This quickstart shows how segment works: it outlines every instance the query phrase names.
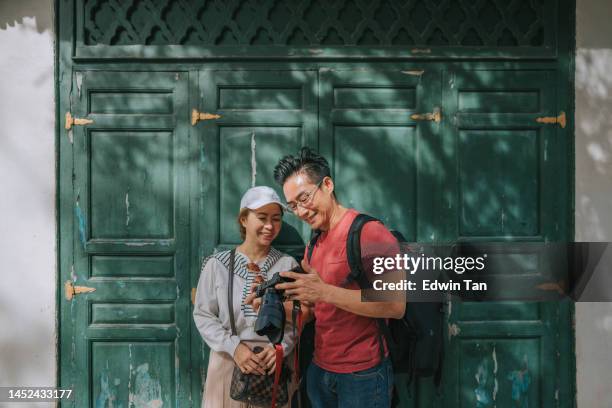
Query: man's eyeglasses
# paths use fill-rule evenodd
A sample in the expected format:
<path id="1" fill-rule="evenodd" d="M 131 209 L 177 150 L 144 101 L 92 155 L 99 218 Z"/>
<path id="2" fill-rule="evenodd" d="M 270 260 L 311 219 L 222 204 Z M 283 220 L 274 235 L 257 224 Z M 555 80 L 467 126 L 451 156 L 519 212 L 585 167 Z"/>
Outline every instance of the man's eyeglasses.
<path id="1" fill-rule="evenodd" d="M 322 183 L 324 179 L 323 177 L 316 185 L 311 191 L 302 193 L 295 202 L 287 203 L 287 209 L 292 213 L 296 214 L 298 207 L 304 208 L 311 202 Z"/>

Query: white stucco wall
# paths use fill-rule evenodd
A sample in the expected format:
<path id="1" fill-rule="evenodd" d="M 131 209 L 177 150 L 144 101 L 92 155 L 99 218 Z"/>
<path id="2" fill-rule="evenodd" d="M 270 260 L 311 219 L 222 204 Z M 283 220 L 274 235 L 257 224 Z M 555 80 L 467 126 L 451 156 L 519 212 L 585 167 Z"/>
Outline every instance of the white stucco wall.
<path id="1" fill-rule="evenodd" d="M 612 10 L 612 3 L 608 0 L 577 0 L 576 108 L 576 189 L 575 206 L 576 240 L 581 241 L 612 241 Z M 612 303 L 576 303 L 577 407 L 611 407 L 612 367 Z"/>
<path id="2" fill-rule="evenodd" d="M 56 384 L 56 350 L 55 285 L 56 280 L 55 239 L 55 173 L 53 7 L 52 0 L 0 0 L 0 164 L 0 271 L 0 386 L 52 386 Z"/>

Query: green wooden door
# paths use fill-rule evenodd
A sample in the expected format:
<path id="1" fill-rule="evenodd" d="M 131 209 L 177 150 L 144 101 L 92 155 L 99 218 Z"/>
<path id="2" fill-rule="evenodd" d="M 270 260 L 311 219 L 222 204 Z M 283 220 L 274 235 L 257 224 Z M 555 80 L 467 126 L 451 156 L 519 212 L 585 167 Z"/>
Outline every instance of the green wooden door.
<path id="1" fill-rule="evenodd" d="M 287 154 L 296 152 L 301 146 L 315 143 L 317 135 L 316 71 L 280 70 L 216 70 L 200 73 L 201 105 L 204 112 L 220 115 L 218 119 L 207 121 L 197 125 L 198 133 L 201 137 L 204 161 L 202 176 L 203 191 L 202 196 L 206 209 L 217 208 L 215 212 L 205 211 L 202 228 L 202 254 L 208 254 L 217 248 L 235 245 L 241 242 L 236 220 L 241 195 L 252 185 L 268 185 L 276 188 L 282 197 L 282 189 L 274 183 L 272 172 L 277 160 Z M 279 241 L 290 248 L 304 245 L 301 236 L 307 233 L 305 225 L 293 216 L 286 216 Z"/>
<path id="2" fill-rule="evenodd" d="M 436 221 L 436 209 L 433 205 L 440 200 L 441 189 L 433 188 L 440 169 L 435 161 L 440 145 L 440 123 L 433 120 L 418 120 L 425 115 L 439 113 L 441 106 L 441 76 L 439 71 L 421 69 L 389 69 L 372 67 L 365 70 L 322 68 L 320 78 L 320 120 L 319 149 L 331 161 L 339 198 L 343 204 L 377 216 L 388 225 L 402 232 L 408 241 L 433 241 L 440 236 L 444 224 Z"/>
<path id="3" fill-rule="evenodd" d="M 67 384 L 74 384 L 77 407 L 132 407 L 136 406 L 165 407 L 187 406 L 189 398 L 190 333 L 189 294 L 189 258 L 188 213 L 190 192 L 186 168 L 188 139 L 187 74 L 176 72 L 86 72 L 76 72 L 72 97 L 72 115 L 94 121 L 85 127 L 76 125 L 72 131 L 74 150 L 74 197 L 75 225 L 74 258 L 70 282 L 78 286 L 93 288 L 93 292 L 78 294 L 70 301 L 62 302 L 62 343 L 70 346 L 62 360 L 62 371 Z"/>
<path id="4" fill-rule="evenodd" d="M 469 243 L 510 241 L 516 242 L 563 241 L 568 239 L 566 219 L 568 189 L 565 123 L 541 124 L 541 119 L 559 116 L 556 73 L 551 70 L 470 70 L 445 72 L 444 109 L 448 120 L 444 122 L 443 130 L 454 153 L 453 165 L 456 169 L 450 180 L 455 192 L 448 204 L 453 210 L 453 239 Z M 508 406 L 519 407 L 551 407 L 572 403 L 569 368 L 565 365 L 566 343 L 569 322 L 566 302 L 507 302 L 452 302 L 449 312 L 448 350 L 445 373 L 445 406 L 470 407 Z M 488 255 L 490 262 L 497 262 L 497 278 L 507 282 L 508 298 L 512 298 L 511 287 L 519 280 L 525 287 L 550 271 L 545 259 L 529 253 L 510 253 L 501 245 Z"/>
<path id="5" fill-rule="evenodd" d="M 278 159 L 287 154 L 294 153 L 302 146 L 316 144 L 317 126 L 316 71 L 290 70 L 205 70 L 200 73 L 199 80 L 201 98 L 198 102 L 200 111 L 220 116 L 215 119 L 202 121 L 194 126 L 200 141 L 202 154 L 200 219 L 198 223 L 200 240 L 198 247 L 202 258 L 217 250 L 235 246 L 241 242 L 236 220 L 241 196 L 251 185 L 267 185 L 275 188 L 282 198 L 282 189 L 274 183 L 272 171 Z M 303 237 L 309 233 L 304 224 L 295 217 L 285 214 L 281 233 L 274 246 L 299 257 L 303 250 Z M 193 384 L 193 397 L 199 403 L 205 380 L 208 351 L 194 325 L 192 334 L 194 371 Z M 196 286 L 200 273 L 200 269 L 194 269 L 191 285 Z"/>
<path id="6" fill-rule="evenodd" d="M 448 162 L 453 156 L 445 156 L 442 123 L 436 120 L 436 113 L 443 119 L 441 87 L 442 77 L 439 69 L 427 64 L 421 66 L 394 69 L 371 67 L 364 69 L 322 69 L 320 77 L 320 149 L 331 161 L 339 199 L 345 205 L 376 216 L 388 226 L 399 231 L 411 242 L 442 242 L 449 234 L 448 207 L 443 204 L 449 192 L 444 186 L 449 185 L 445 171 L 451 167 Z M 399 375 L 396 381 L 402 406 L 423 406 L 424 401 L 431 401 L 435 395 L 431 381 L 423 381 L 418 386 L 418 402 L 416 389 L 407 389 L 405 376 Z"/>

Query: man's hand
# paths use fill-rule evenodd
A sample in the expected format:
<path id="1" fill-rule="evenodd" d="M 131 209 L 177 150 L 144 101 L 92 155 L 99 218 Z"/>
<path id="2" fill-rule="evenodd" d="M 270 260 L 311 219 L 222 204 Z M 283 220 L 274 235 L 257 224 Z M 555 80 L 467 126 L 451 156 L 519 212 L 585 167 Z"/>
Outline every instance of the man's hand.
<path id="1" fill-rule="evenodd" d="M 285 290 L 285 295 L 292 300 L 299 300 L 305 304 L 310 304 L 320 302 L 330 303 L 339 308 L 344 310 L 361 316 L 377 318 L 401 318 L 405 310 L 405 301 L 365 302 L 361 300 L 361 289 L 348 289 L 331 285 L 326 283 L 321 279 L 316 270 L 310 267 L 307 261 L 303 259 L 302 264 L 305 274 L 290 272 L 281 272 L 281 276 L 295 279 L 294 282 L 278 284 L 276 288 Z"/>
<path id="2" fill-rule="evenodd" d="M 312 269 L 305 258 L 302 262 L 302 268 L 307 273 L 299 273 L 287 271 L 279 274 L 284 277 L 295 279 L 295 281 L 278 284 L 274 287 L 280 290 L 284 290 L 285 296 L 290 300 L 297 300 L 308 303 L 324 302 L 328 302 L 331 285 L 324 282 L 313 267 Z"/>
<path id="3" fill-rule="evenodd" d="M 256 297 L 256 293 L 252 292 L 245 298 L 244 303 L 252 306 L 255 312 L 258 313 L 262 303 L 262 297 Z M 313 303 L 306 301 L 302 301 L 301 305 L 303 316 L 304 321 L 307 322 L 311 320 L 313 316 L 312 308 L 314 307 Z M 284 306 L 288 322 L 292 322 L 292 313 L 293 305 L 291 301 L 284 301 Z M 253 289 L 254 289 L 256 285 L 253 285 Z"/>
<path id="4" fill-rule="evenodd" d="M 266 374 L 265 373 L 265 365 L 262 360 L 259 354 L 255 354 L 246 344 L 240 343 L 236 349 L 233 356 L 234 360 L 241 371 L 246 374 L 255 373 L 262 375 Z"/>

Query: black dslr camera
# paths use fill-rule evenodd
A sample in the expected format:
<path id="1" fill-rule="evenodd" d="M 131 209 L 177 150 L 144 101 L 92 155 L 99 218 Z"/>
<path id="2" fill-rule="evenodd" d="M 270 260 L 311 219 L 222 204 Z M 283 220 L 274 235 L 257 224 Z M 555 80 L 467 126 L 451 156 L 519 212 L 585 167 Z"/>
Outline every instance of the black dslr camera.
<path id="1" fill-rule="evenodd" d="M 262 302 L 257 319 L 255 323 L 255 332 L 261 336 L 267 336 L 272 344 L 278 344 L 282 341 L 284 333 L 284 328 L 286 319 L 283 301 L 283 290 L 279 290 L 275 288 L 276 284 L 295 281 L 294 279 L 281 277 L 279 273 L 275 273 L 272 278 L 256 287 L 255 290 L 256 297 L 262 297 Z M 290 271 L 300 273 L 305 273 L 301 266 L 297 266 Z"/>

